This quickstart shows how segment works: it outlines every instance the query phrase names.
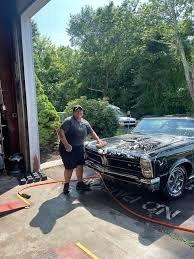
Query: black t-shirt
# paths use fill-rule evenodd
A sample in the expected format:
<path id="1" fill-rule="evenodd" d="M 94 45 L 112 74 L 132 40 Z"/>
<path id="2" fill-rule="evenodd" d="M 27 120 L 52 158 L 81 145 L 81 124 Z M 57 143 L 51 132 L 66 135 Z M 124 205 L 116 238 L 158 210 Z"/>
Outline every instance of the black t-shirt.
<path id="1" fill-rule="evenodd" d="M 92 133 L 93 130 L 91 126 L 88 121 L 82 118 L 81 121 L 77 121 L 73 116 L 68 118 L 67 118 L 61 126 L 61 130 L 62 128 L 64 132 L 67 140 L 70 145 L 74 146 L 83 145 L 85 139 L 87 135 Z"/>

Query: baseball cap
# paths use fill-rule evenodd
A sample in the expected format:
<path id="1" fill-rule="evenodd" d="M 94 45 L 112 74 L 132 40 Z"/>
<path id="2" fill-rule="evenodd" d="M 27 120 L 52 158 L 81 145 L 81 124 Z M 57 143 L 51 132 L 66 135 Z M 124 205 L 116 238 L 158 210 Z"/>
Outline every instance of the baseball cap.
<path id="1" fill-rule="evenodd" d="M 73 112 L 80 110 L 81 112 L 83 110 L 82 106 L 78 105 L 75 105 L 73 108 Z"/>

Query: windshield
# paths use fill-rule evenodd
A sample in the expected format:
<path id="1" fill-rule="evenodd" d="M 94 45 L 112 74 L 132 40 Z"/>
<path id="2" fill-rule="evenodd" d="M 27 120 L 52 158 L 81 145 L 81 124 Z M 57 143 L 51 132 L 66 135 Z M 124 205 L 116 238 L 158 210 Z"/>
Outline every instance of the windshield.
<path id="1" fill-rule="evenodd" d="M 144 134 L 167 134 L 172 135 L 183 136 L 194 137 L 194 120 L 192 119 L 180 118 L 146 118 L 142 120 L 138 124 L 133 131 L 133 133 Z"/>

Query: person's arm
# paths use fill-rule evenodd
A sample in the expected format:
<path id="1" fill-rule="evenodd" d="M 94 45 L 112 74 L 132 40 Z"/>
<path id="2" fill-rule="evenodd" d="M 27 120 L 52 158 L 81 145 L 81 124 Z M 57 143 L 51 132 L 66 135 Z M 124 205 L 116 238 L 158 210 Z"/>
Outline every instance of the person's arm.
<path id="1" fill-rule="evenodd" d="M 64 130 L 61 128 L 60 128 L 58 133 L 59 135 L 60 140 L 63 144 L 67 152 L 71 152 L 72 151 L 72 147 L 68 142 L 66 138 Z"/>
<path id="2" fill-rule="evenodd" d="M 87 124 L 87 132 L 93 139 L 97 141 L 96 146 L 101 147 L 105 146 L 107 144 L 104 140 L 103 142 L 96 133 L 91 126 L 89 122 L 87 122 L 86 126 Z"/>
<path id="3" fill-rule="evenodd" d="M 99 143 L 101 141 L 97 134 L 96 135 L 95 131 L 92 131 L 90 134 L 91 137 Z"/>
<path id="4" fill-rule="evenodd" d="M 103 147 L 108 143 L 100 139 L 96 133 L 94 132 L 96 131 L 92 131 L 90 134 L 90 135 L 93 139 L 97 141 L 96 146 L 99 148 Z"/>
<path id="5" fill-rule="evenodd" d="M 63 144 L 67 152 L 71 152 L 72 151 L 72 147 L 68 142 L 67 140 L 63 129 L 60 129 L 59 132 L 59 136 L 60 140 Z"/>

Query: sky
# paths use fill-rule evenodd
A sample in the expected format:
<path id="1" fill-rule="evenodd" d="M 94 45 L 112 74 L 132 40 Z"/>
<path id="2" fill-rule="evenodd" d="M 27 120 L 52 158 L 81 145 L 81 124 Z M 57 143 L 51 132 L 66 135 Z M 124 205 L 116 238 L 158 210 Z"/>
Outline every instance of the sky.
<path id="1" fill-rule="evenodd" d="M 33 20 L 37 23 L 39 30 L 41 34 L 49 37 L 54 44 L 58 46 L 61 45 L 70 46 L 69 37 L 66 31 L 70 17 L 70 14 L 76 14 L 80 12 L 82 7 L 86 5 L 92 6 L 95 9 L 99 7 L 99 6 L 103 6 L 109 3 L 111 1 L 107 0 L 51 0 L 48 4 L 43 7 L 33 18 Z M 123 0 L 114 0 L 114 3 L 117 5 L 121 4 Z"/>

